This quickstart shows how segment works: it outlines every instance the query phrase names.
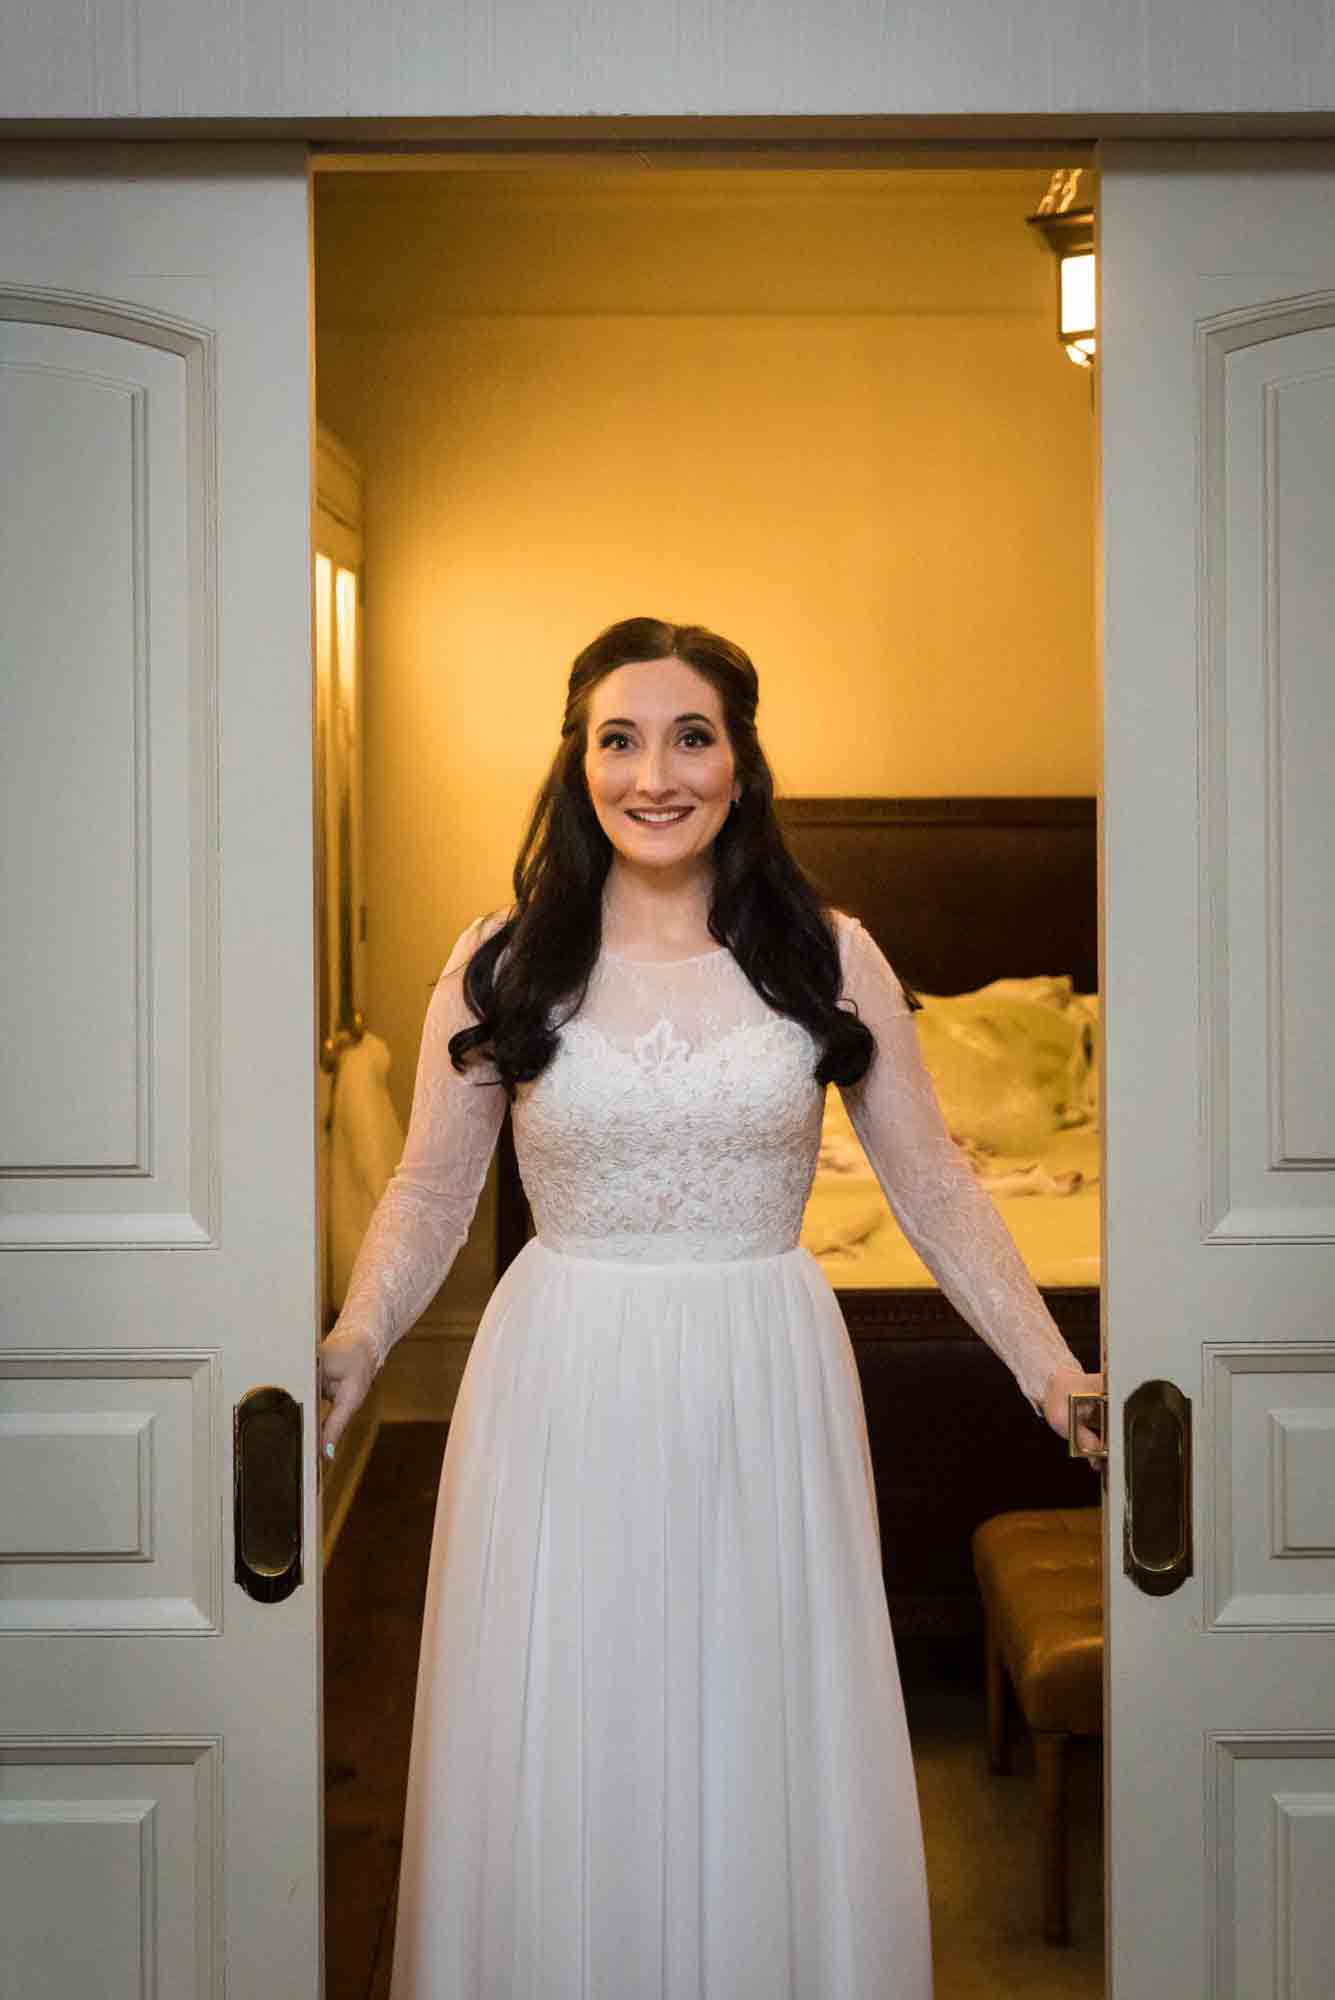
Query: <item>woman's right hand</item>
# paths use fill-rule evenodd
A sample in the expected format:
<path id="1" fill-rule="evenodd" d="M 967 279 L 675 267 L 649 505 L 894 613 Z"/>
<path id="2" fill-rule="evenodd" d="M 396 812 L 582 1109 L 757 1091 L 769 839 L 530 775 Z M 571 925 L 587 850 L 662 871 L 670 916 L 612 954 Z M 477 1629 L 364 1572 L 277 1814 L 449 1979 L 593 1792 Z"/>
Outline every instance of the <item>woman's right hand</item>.
<path id="1" fill-rule="evenodd" d="M 371 1388 L 377 1372 L 376 1362 L 369 1335 L 365 1333 L 343 1333 L 336 1327 L 322 1342 L 318 1351 L 320 1397 L 332 1406 L 323 1420 L 320 1435 L 320 1451 L 325 1458 L 332 1458 L 342 1435 Z"/>

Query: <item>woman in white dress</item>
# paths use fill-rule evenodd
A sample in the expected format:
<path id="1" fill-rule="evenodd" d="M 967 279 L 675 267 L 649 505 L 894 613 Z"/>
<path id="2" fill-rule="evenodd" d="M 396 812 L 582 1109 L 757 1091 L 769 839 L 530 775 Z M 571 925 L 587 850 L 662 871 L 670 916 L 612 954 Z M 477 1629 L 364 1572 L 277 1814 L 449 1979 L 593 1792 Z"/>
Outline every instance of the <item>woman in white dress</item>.
<path id="1" fill-rule="evenodd" d="M 757 678 L 743 651 L 705 629 L 644 618 L 614 624 L 575 660 L 560 745 L 521 847 L 511 909 L 473 923 L 456 944 L 428 1007 L 404 1157 L 365 1238 L 338 1323 L 321 1347 L 325 1451 L 332 1449 L 387 1355 L 434 1295 L 468 1231 L 508 1098 L 521 1172 L 538 1229 L 496 1286 L 469 1352 L 442 1468 L 421 1637 L 391 2000 L 929 2000 L 932 1952 L 918 1801 L 882 1573 L 872 1473 L 856 1364 L 833 1290 L 797 1237 L 817 1158 L 825 1085 L 835 1082 L 900 1223 L 954 1304 L 1006 1362 L 1037 1414 L 1066 1436 L 1068 1391 L 1096 1389 L 1052 1321 L 999 1216 L 949 1139 L 919 1055 L 910 996 L 858 921 L 826 906 L 785 850 L 756 728 Z"/>

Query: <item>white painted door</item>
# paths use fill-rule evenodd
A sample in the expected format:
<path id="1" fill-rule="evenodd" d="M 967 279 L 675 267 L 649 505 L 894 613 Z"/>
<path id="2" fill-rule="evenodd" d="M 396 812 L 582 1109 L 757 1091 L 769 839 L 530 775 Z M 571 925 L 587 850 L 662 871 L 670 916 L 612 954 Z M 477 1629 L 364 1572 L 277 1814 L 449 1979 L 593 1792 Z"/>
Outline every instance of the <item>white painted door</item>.
<path id="1" fill-rule="evenodd" d="M 319 1558 L 316 1464 L 307 184 L 302 148 L 98 147 L 0 152 L 0 993 L 0 1957 L 0 1992 L 59 2000 L 313 1999 L 320 1983 Z M 296 1399 L 301 1433 L 284 1467 L 280 1408 L 268 1417 L 269 1448 L 250 1463 L 249 1505 L 269 1517 L 254 1568 L 279 1590 L 297 1470 L 305 1573 L 288 1595 L 261 1602 L 235 1576 L 233 1410 L 260 1384 Z"/>
<path id="2" fill-rule="evenodd" d="M 1335 148 L 1212 144 L 1101 147 L 1100 374 L 1105 583 L 1106 1281 L 1111 1403 L 1109 1621 L 1110 1990 L 1115 2000 L 1327 2000 L 1335 1954 L 1335 1025 Z M 1144 1594 L 1123 1571 L 1124 1402 L 1138 1383 L 1167 1379 L 1191 1400 L 1193 1570 L 1171 1595 Z"/>

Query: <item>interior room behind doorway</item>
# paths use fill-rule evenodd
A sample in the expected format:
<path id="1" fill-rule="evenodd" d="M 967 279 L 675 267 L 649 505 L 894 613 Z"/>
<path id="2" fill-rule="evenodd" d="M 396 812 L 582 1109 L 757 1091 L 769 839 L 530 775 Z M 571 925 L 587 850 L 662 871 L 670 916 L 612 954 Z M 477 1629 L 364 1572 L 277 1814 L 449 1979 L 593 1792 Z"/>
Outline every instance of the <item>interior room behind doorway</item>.
<path id="1" fill-rule="evenodd" d="M 463 925 L 505 899 L 519 831 L 559 729 L 565 673 L 576 650 L 613 619 L 643 613 L 710 624 L 746 647 L 762 675 L 761 733 L 785 793 L 852 796 L 1089 795 L 1098 789 L 1092 583 L 1094 426 L 1089 380 L 1056 341 L 1051 254 L 1025 220 L 1046 191 L 1050 167 L 796 170 L 513 167 L 422 172 L 325 172 L 315 179 L 318 408 L 365 471 L 365 753 L 368 1024 L 389 1044 L 394 1105 L 406 1122 L 416 1050 L 431 984 Z M 466 1329 L 493 1282 L 493 1184 L 437 1306 L 434 1332 Z"/>
<path id="2" fill-rule="evenodd" d="M 762 676 L 761 731 L 782 791 L 792 797 L 1090 797 L 1099 789 L 1093 611 L 1094 417 L 1089 382 L 1057 342 L 1052 255 L 1026 221 L 1048 188 L 1050 167 L 815 171 L 491 166 L 442 172 L 327 172 L 315 180 L 318 412 L 364 473 L 366 1022 L 389 1045 L 394 1109 L 407 1121 L 418 1040 L 432 983 L 461 928 L 508 897 L 517 838 L 560 727 L 565 675 L 576 651 L 613 619 L 643 613 L 707 623 L 742 643 Z M 1043 1945 L 1030 1784 L 988 1776 L 976 1644 L 899 1635 L 931 1863 L 938 1985 L 943 1996 L 1022 1989 L 1048 1998 L 1103 1990 L 1097 1746 L 1073 1770 L 1070 1809 L 1073 1949 Z M 496 1268 L 494 1170 L 467 1246 L 415 1333 L 397 1345 L 379 1387 L 379 1416 L 444 1418 Z M 384 1896 L 354 1924 L 335 1893 L 331 1959 L 355 1979 L 387 1950 L 398 1797 L 376 1838 Z M 377 1456 L 340 1562 L 405 1535 L 375 1512 L 376 1492 L 399 1491 L 425 1426 Z M 330 1821 L 332 1882 L 346 1855 L 363 1882 L 369 1850 L 354 1734 Z M 403 1635 L 396 1716 L 405 1757 L 413 1645 Z M 353 1715 L 367 1710 L 360 1681 L 348 1694 Z M 383 1790 L 383 1740 L 370 1763 Z"/>

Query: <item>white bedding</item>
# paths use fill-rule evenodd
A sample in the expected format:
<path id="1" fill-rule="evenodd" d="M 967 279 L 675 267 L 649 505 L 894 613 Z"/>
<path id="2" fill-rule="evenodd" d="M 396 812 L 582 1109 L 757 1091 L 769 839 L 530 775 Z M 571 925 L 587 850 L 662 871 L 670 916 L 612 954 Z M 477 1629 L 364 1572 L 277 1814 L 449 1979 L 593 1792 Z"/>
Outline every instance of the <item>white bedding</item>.
<path id="1" fill-rule="evenodd" d="M 924 1012 L 916 1016 L 921 1046 L 949 1126 L 989 1188 L 1035 1282 L 1049 1286 L 1093 1286 L 1099 1283 L 1099 1140 L 1093 1024 L 1097 1019 L 1097 997 L 1074 994 L 1070 979 L 1002 980 L 971 994 L 941 1000 L 924 995 Z M 935 1281 L 901 1232 L 859 1145 L 837 1089 L 828 1091 L 820 1163 L 804 1219 L 800 1242 L 818 1259 L 832 1285 L 842 1288 L 933 1289 Z"/>

